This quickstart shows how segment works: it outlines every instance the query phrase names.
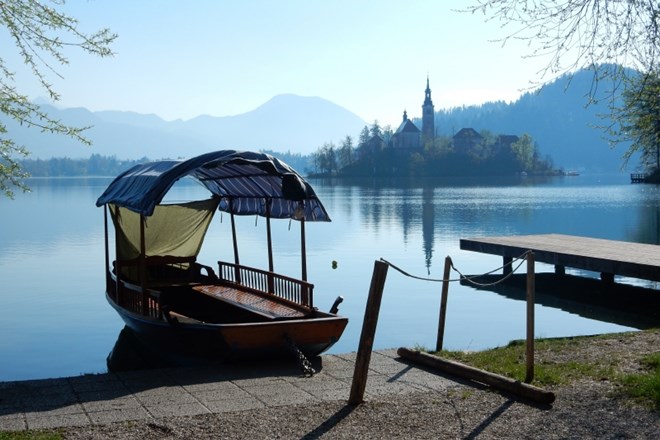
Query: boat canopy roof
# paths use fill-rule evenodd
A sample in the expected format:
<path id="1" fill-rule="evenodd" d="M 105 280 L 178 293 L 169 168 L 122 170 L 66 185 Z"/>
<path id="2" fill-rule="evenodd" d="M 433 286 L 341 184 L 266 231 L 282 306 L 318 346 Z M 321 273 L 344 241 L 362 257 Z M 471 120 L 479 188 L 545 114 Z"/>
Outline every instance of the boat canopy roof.
<path id="1" fill-rule="evenodd" d="M 188 175 L 203 184 L 215 197 L 219 198 L 219 210 L 239 215 L 256 215 L 275 218 L 288 218 L 309 221 L 330 221 L 328 214 L 309 183 L 304 180 L 297 172 L 283 162 L 267 154 L 245 151 L 225 150 L 208 153 L 182 161 L 165 160 L 141 164 L 135 166 L 116 177 L 96 202 L 97 207 L 110 203 L 150 217 L 158 205 L 175 182 Z"/>

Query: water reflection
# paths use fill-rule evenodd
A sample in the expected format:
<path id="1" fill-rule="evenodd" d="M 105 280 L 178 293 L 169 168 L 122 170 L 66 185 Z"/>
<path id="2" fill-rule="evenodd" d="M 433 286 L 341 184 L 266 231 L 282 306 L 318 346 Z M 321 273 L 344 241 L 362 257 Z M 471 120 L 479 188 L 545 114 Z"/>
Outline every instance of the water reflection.
<path id="1" fill-rule="evenodd" d="M 501 257 L 460 250 L 459 239 L 477 236 L 558 233 L 646 243 L 660 244 L 660 185 L 630 185 L 628 175 L 611 177 L 585 176 L 545 181 L 509 179 L 439 179 L 432 181 L 311 181 L 334 222 L 308 225 L 308 269 L 318 307 L 326 311 L 339 293 L 346 298 L 339 312 L 349 318 L 349 326 L 330 353 L 346 353 L 356 351 L 374 262 L 381 257 L 414 274 L 441 278 L 444 258 L 448 254 L 463 273 L 483 273 L 501 265 Z M 17 193 L 15 200 L 0 199 L 0 278 L 3 282 L 0 303 L 5 317 L 0 323 L 1 381 L 64 376 L 105 371 L 108 351 L 127 336 L 117 337 L 124 325 L 102 294 L 104 279 L 103 213 L 94 203 L 111 179 L 31 179 L 32 194 Z M 445 344 L 449 349 L 476 350 L 502 345 L 525 336 L 524 303 L 509 296 L 452 283 L 450 289 Z M 412 281 L 391 270 L 386 283 L 374 348 L 385 349 L 402 346 L 434 346 L 437 331 L 440 284 Z M 536 319 L 538 336 L 553 337 L 625 331 L 650 325 L 652 321 L 638 323 L 612 313 L 595 313 L 592 307 L 579 307 L 539 296 Z M 300 274 L 298 229 L 281 221 L 273 224 L 277 271 L 294 277 Z M 263 268 L 266 264 L 264 223 L 255 226 L 255 218 L 237 218 L 242 261 Z M 230 224 L 222 215 L 211 226 L 199 260 L 208 263 L 233 259 Z M 173 200 L 185 200 L 204 188 L 184 184 L 172 193 Z M 120 355 L 121 349 L 113 349 L 112 368 L 122 368 L 115 358 L 134 358 L 136 353 Z M 154 365 L 152 359 L 137 358 L 137 365 Z M 612 308 L 625 308 L 628 299 L 619 299 Z M 553 270 L 538 264 L 538 271 Z M 652 304 L 643 311 L 660 309 Z M 611 320 L 619 325 L 593 319 Z"/>
<path id="2" fill-rule="evenodd" d="M 558 275 L 551 273 L 544 273 L 535 275 L 535 304 L 562 310 L 589 319 L 640 329 L 657 328 L 660 324 L 660 296 L 656 289 L 620 283 L 609 284 L 598 279 L 572 275 Z M 476 285 L 461 280 L 461 284 L 480 290 L 492 291 L 507 298 L 526 302 L 526 275 L 513 275 L 506 282 L 495 284 L 502 277 L 498 275 L 490 275 L 476 278 L 474 281 L 485 285 Z"/>

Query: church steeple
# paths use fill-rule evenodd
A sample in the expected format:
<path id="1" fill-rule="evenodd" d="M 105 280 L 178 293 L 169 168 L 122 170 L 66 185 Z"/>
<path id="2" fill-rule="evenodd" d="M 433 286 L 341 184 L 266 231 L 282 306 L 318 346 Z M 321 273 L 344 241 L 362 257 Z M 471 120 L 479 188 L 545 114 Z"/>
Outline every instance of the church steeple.
<path id="1" fill-rule="evenodd" d="M 429 77 L 427 74 L 427 83 L 425 93 L 425 97 L 424 102 L 422 106 L 422 138 L 423 142 L 431 140 L 435 137 L 434 116 L 434 106 L 431 97 L 431 93 Z"/>

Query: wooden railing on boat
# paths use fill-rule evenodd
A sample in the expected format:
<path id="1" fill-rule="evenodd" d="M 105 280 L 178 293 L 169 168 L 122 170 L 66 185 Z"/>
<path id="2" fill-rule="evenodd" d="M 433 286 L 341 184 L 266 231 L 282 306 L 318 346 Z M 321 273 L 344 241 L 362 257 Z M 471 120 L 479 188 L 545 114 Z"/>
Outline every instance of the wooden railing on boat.
<path id="1" fill-rule="evenodd" d="M 313 284 L 271 272 L 226 262 L 218 262 L 219 269 L 217 283 L 277 297 L 313 310 Z M 162 311 L 159 291 L 152 288 L 144 288 L 139 284 L 123 280 L 117 280 L 109 274 L 108 294 L 118 305 L 127 310 L 142 315 L 162 319 Z M 126 265 L 125 261 L 116 265 L 120 267 Z M 177 279 L 178 284 L 185 284 L 182 279 Z M 191 284 L 196 284 L 193 276 L 190 280 Z M 157 288 L 158 284 L 150 286 Z"/>
<path id="2" fill-rule="evenodd" d="M 257 291 L 271 294 L 276 296 L 312 309 L 313 307 L 313 285 L 306 282 L 267 271 L 226 262 L 218 262 L 219 270 L 218 275 L 220 279 L 220 283 L 239 285 L 245 288 Z"/>
<path id="3" fill-rule="evenodd" d="M 159 319 L 162 318 L 162 311 L 160 303 L 160 292 L 149 289 L 146 290 L 146 296 L 142 291 L 140 286 L 132 285 L 128 288 L 125 287 L 127 283 L 121 280 L 116 281 L 118 287 L 108 289 L 109 296 L 120 306 L 125 309 L 141 315 Z"/>

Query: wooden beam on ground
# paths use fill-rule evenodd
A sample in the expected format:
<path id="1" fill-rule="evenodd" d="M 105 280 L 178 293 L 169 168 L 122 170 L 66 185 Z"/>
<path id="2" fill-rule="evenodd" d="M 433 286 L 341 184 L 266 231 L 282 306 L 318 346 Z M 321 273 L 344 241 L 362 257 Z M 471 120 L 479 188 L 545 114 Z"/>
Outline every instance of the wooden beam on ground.
<path id="1" fill-rule="evenodd" d="M 542 404 L 550 404 L 554 402 L 555 398 L 554 393 L 544 390 L 540 388 L 493 373 L 456 362 L 442 359 L 432 355 L 415 350 L 411 350 L 406 348 L 399 348 L 397 354 L 404 358 L 441 371 L 464 378 L 485 384 L 497 389 L 511 393 Z"/>

